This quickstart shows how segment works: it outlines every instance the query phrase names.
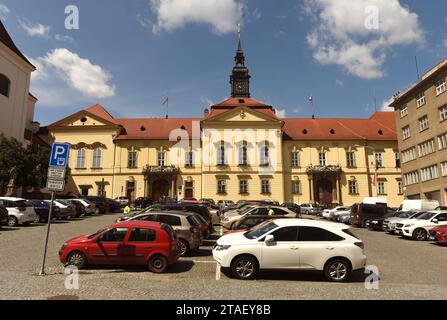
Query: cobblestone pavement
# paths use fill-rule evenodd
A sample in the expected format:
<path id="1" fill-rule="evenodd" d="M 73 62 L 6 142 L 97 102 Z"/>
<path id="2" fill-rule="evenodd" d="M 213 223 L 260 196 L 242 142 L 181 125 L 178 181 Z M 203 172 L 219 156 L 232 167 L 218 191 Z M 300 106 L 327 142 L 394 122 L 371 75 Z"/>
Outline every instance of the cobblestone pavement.
<path id="1" fill-rule="evenodd" d="M 118 215 L 103 215 L 67 222 L 57 222 L 52 225 L 47 264 L 47 276 L 42 277 L 37 275 L 40 267 L 45 229 L 45 225 L 35 225 L 13 229 L 7 228 L 0 229 L 0 299 L 48 299 L 52 298 L 83 299 L 246 299 L 252 300 L 265 299 L 447 299 L 447 247 L 440 247 L 428 242 L 417 242 L 377 232 L 355 229 L 354 233 L 364 241 L 369 265 L 378 266 L 381 280 L 379 290 L 365 290 L 364 275 L 356 274 L 352 282 L 345 284 L 326 283 L 321 273 L 295 272 L 264 272 L 257 281 L 242 282 L 229 278 L 218 272 L 211 256 L 211 250 L 214 240 L 205 241 L 204 245 L 194 257 L 183 258 L 165 274 L 158 275 L 147 272 L 145 268 L 116 269 L 110 268 L 94 268 L 80 271 L 79 290 L 65 290 L 66 277 L 63 266 L 59 263 L 57 253 L 61 245 L 67 240 L 79 235 L 92 233 L 113 223 Z M 219 235 L 215 234 L 212 238 L 217 239 Z"/>

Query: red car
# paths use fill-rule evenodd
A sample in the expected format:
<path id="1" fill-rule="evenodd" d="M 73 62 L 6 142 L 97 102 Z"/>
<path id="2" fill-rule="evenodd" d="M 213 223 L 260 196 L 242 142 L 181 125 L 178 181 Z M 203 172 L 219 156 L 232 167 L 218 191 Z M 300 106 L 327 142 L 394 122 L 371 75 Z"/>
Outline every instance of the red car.
<path id="1" fill-rule="evenodd" d="M 430 231 L 430 239 L 434 240 L 435 241 L 439 244 L 447 244 L 447 226 L 443 225 L 445 226 L 440 226 L 435 228 Z"/>
<path id="2" fill-rule="evenodd" d="M 81 269 L 89 265 L 147 265 L 149 270 L 155 273 L 162 273 L 166 271 L 169 265 L 176 263 L 179 257 L 178 252 L 178 241 L 173 229 L 169 225 L 156 222 L 138 221 L 130 221 L 115 224 L 108 228 L 97 232 L 91 235 L 81 236 L 70 240 L 62 246 L 59 252 L 60 261 L 64 264 L 68 265 L 72 265 Z"/>

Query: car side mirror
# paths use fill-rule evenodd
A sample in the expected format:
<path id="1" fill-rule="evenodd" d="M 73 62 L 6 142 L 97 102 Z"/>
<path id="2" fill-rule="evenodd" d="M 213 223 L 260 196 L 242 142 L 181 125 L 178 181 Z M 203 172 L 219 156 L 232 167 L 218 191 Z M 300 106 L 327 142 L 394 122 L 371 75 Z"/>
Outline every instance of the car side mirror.
<path id="1" fill-rule="evenodd" d="M 437 219 L 433 219 L 432 222 L 436 224 L 440 223 L 439 222 L 439 220 Z"/>
<path id="2" fill-rule="evenodd" d="M 265 239 L 265 243 L 267 246 L 271 246 L 275 245 L 275 239 L 273 235 L 269 235 L 268 236 L 267 235 Z"/>

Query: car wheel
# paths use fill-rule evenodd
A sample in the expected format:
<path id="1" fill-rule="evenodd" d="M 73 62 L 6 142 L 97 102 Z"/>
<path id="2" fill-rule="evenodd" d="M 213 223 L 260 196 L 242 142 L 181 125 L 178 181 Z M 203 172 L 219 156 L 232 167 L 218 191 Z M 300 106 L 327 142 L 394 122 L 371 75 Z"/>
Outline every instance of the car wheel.
<path id="1" fill-rule="evenodd" d="M 8 226 L 10 227 L 14 227 L 18 226 L 18 219 L 16 217 L 12 216 L 10 216 L 8 222 Z"/>
<path id="2" fill-rule="evenodd" d="M 425 229 L 419 228 L 414 231 L 412 236 L 414 240 L 421 241 L 425 241 L 427 238 L 427 231 Z"/>
<path id="3" fill-rule="evenodd" d="M 182 239 L 180 239 L 178 243 L 178 247 L 179 255 L 182 257 L 184 257 L 188 255 L 190 251 L 188 242 Z"/>
<path id="4" fill-rule="evenodd" d="M 336 259 L 329 261 L 326 265 L 324 271 L 326 279 L 332 282 L 345 282 L 348 280 L 351 273 L 351 267 L 350 265 L 346 260 L 342 259 Z"/>
<path id="5" fill-rule="evenodd" d="M 87 259 L 85 255 L 81 252 L 77 251 L 70 253 L 67 259 L 67 265 L 73 266 L 79 268 L 77 269 L 82 269 L 86 267 L 87 263 Z"/>
<path id="6" fill-rule="evenodd" d="M 167 270 L 168 264 L 167 258 L 163 256 L 159 255 L 158 255 L 151 257 L 148 263 L 148 268 L 151 272 L 156 273 L 163 273 Z"/>
<path id="7" fill-rule="evenodd" d="M 259 269 L 257 260 L 255 258 L 248 256 L 240 256 L 242 257 L 238 257 L 232 262 L 231 269 L 233 276 L 241 280 L 250 280 L 254 279 L 257 275 Z"/>

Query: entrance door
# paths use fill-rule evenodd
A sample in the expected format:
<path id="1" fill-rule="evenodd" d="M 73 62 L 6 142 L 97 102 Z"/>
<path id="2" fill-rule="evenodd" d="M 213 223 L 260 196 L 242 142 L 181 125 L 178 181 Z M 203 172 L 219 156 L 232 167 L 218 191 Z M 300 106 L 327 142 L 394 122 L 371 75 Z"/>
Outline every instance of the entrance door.
<path id="1" fill-rule="evenodd" d="M 194 196 L 194 191 L 193 193 L 194 188 L 193 186 L 193 182 L 186 182 L 185 185 L 185 193 L 184 197 L 187 198 L 193 198 Z"/>
<path id="2" fill-rule="evenodd" d="M 316 199 L 317 199 L 320 205 L 328 205 L 332 204 L 333 200 L 333 188 L 332 183 L 330 180 L 326 179 L 322 179 L 317 181 L 317 185 L 316 192 L 317 190 L 317 195 Z"/>
<path id="3" fill-rule="evenodd" d="M 155 202 L 159 202 L 162 198 L 170 196 L 169 195 L 169 182 L 163 179 L 155 180 L 152 186 L 152 200 Z"/>

